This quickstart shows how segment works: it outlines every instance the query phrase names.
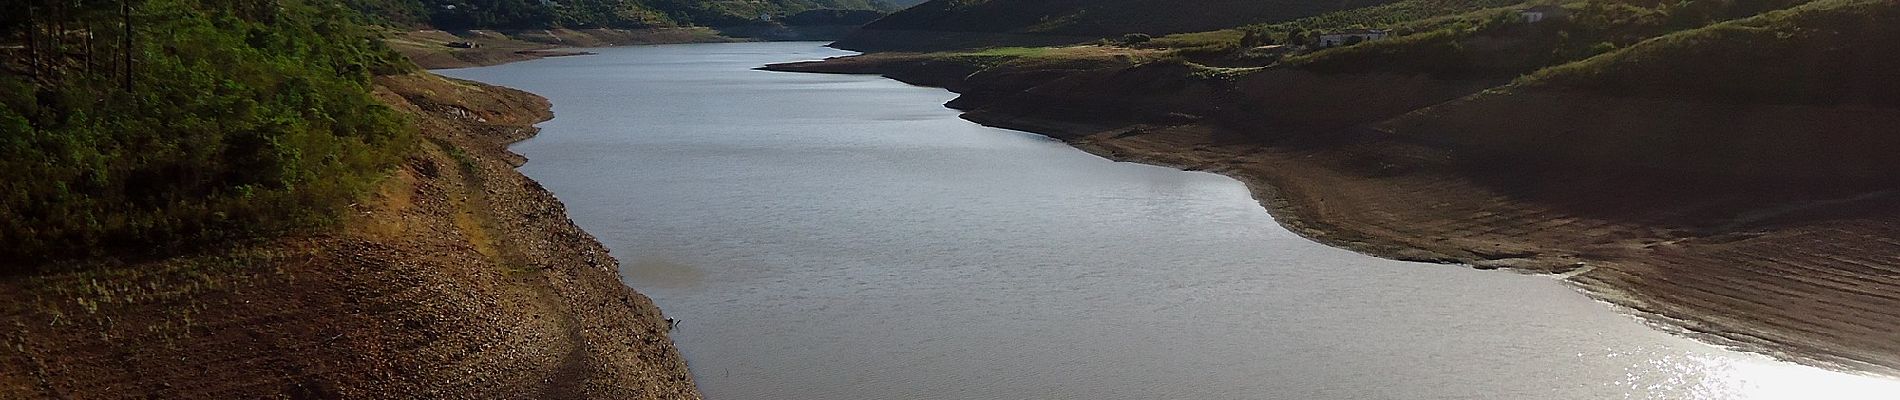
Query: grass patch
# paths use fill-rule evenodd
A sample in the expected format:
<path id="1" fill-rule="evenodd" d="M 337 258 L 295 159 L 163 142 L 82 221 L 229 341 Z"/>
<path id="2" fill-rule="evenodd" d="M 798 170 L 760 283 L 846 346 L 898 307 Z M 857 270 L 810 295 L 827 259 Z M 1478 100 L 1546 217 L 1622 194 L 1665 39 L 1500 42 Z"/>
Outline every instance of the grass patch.
<path id="1" fill-rule="evenodd" d="M 1040 57 L 1047 56 L 1053 53 L 1052 48 L 1044 47 L 1001 47 L 999 48 L 990 48 L 969 52 L 953 53 L 959 56 L 976 57 L 1005 57 L 1009 58 Z"/>
<path id="2" fill-rule="evenodd" d="M 1205 47 L 1228 47 L 1237 45 L 1246 32 L 1237 29 L 1222 30 L 1168 35 L 1153 40 L 1140 47 L 1153 48 L 1179 49 Z"/>

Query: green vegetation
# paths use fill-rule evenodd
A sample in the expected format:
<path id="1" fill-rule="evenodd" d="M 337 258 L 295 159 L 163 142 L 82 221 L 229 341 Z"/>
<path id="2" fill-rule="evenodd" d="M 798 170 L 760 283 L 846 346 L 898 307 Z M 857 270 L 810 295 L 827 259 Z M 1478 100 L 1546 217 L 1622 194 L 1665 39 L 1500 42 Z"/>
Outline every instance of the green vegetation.
<path id="1" fill-rule="evenodd" d="M 874 29 L 1008 33 L 1025 33 L 1103 38 L 1118 38 L 1127 33 L 1144 33 L 1154 35 L 1224 29 L 1248 24 L 1282 21 L 1316 15 L 1333 11 L 1383 4 L 1392 0 L 1308 1 L 1304 0 L 933 0 L 896 13 L 867 27 Z"/>
<path id="2" fill-rule="evenodd" d="M 1900 105 L 1900 76 L 1896 76 L 1894 66 L 1900 63 L 1900 14 L 1900 3 L 1886 0 L 1825 0 L 1799 7 L 1661 37 L 1610 54 L 1541 71 L 1526 79 L 1529 85 L 1589 90 L 1618 96 L 1683 97 L 1725 102 L 1826 105 L 1847 104 Z"/>
<path id="3" fill-rule="evenodd" d="M 1249 67 L 1294 68 L 1325 73 L 1378 73 L 1421 74 L 1444 79 L 1508 80 L 1522 77 L 1526 84 L 1588 90 L 1624 96 L 1690 96 L 1721 101 L 1802 104 L 1900 104 L 1900 81 L 1885 67 L 1900 62 L 1900 46 L 1887 39 L 1900 37 L 1893 2 L 1880 0 L 1628 0 L 1575 0 L 1558 3 L 1516 0 L 1407 0 L 1271 24 L 1152 37 L 1138 34 L 1111 35 L 1095 43 L 1103 49 L 1118 48 L 1147 59 L 1178 59 L 1199 66 L 1237 67 L 1233 71 L 1256 71 Z M 1057 58 L 1077 48 L 1009 47 L 962 53 L 966 57 L 1008 58 L 1014 62 L 1037 58 Z M 1309 46 L 1319 34 L 1357 28 L 1385 29 L 1391 37 L 1327 48 Z M 930 2 L 918 8 L 946 8 L 956 12 L 984 13 L 987 7 L 1027 7 L 1009 0 Z M 1526 20 L 1524 12 L 1533 10 L 1546 16 L 1538 21 Z"/>
<path id="4" fill-rule="evenodd" d="M 1422 73 L 1444 78 L 1509 78 L 1548 67 L 1584 59 L 1674 32 L 1800 4 L 1807 0 L 1685 0 L 1673 3 L 1644 4 L 1640 1 L 1595 0 L 1569 3 L 1557 9 L 1564 15 L 1535 23 L 1524 22 L 1519 14 L 1522 7 L 1493 8 L 1447 17 L 1432 18 L 1386 27 L 1397 37 L 1312 52 L 1287 58 L 1282 64 L 1322 72 L 1381 72 Z"/>
<path id="5" fill-rule="evenodd" d="M 1160 51 L 1135 49 L 1098 45 L 1053 47 L 1003 47 L 958 51 L 906 54 L 896 55 L 897 58 L 972 67 L 979 71 L 1002 67 L 1008 67 L 999 70 L 1027 70 L 1050 69 L 1081 70 L 1129 66 L 1154 61 L 1161 58 L 1164 53 Z"/>
<path id="6" fill-rule="evenodd" d="M 1340 11 L 1274 24 L 1253 25 L 1241 29 L 1262 32 L 1283 40 L 1293 32 L 1321 32 L 1360 28 L 1388 27 L 1413 23 L 1485 9 L 1504 7 L 1522 4 L 1527 0 L 1406 0 L 1377 6 Z"/>
<path id="7" fill-rule="evenodd" d="M 783 17 L 778 20 L 786 25 L 799 26 L 845 25 L 854 26 L 860 26 L 871 22 L 886 15 L 883 11 L 872 10 L 813 9 L 800 12 Z"/>
<path id="8" fill-rule="evenodd" d="M 407 72 L 414 66 L 372 39 L 352 11 L 336 3 L 283 0 L 271 3 L 246 3 L 211 0 L 146 0 L 124 3 L 71 2 L 39 0 L 0 23 L 0 38 L 19 45 L 0 67 L 0 166 L 9 173 L 0 178 L 0 265 L 10 270 L 40 260 L 129 251 L 162 254 L 186 247 L 324 224 L 401 160 L 413 144 L 412 130 L 397 112 L 378 102 L 369 92 L 371 75 Z"/>
<path id="9" fill-rule="evenodd" d="M 981 57 L 1018 58 L 1031 57 L 1041 57 L 1051 54 L 1056 49 L 1045 47 L 1002 47 L 996 48 L 983 49 L 967 52 L 954 53 L 962 56 Z"/>
<path id="10" fill-rule="evenodd" d="M 1210 47 L 1225 47 L 1230 48 L 1238 45 L 1243 41 L 1244 33 L 1238 30 L 1222 30 L 1168 35 L 1149 42 L 1144 47 L 1156 48 L 1179 49 Z"/>

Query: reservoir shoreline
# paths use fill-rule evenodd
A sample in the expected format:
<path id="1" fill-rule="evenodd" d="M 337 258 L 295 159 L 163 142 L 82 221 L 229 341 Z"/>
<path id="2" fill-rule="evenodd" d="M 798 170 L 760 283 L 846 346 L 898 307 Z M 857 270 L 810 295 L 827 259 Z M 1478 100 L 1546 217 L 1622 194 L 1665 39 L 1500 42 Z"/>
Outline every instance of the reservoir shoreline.
<path id="1" fill-rule="evenodd" d="M 559 199 L 514 169 L 526 160 L 505 147 L 537 134 L 535 124 L 552 118 L 547 99 L 516 90 L 418 72 L 375 77 L 373 95 L 415 124 L 416 148 L 330 226 L 154 260 L 104 260 L 68 270 L 0 278 L 0 320 L 18 329 L 0 350 L 0 398 L 541 398 L 696 399 L 701 397 L 657 306 L 618 279 L 618 264 L 595 238 L 574 225 Z"/>
<path id="2" fill-rule="evenodd" d="M 927 318 L 926 324 L 939 322 L 953 325 L 935 329 L 955 329 L 963 334 L 947 334 L 936 330 L 913 332 L 924 336 L 912 337 L 905 330 L 912 325 L 903 322 L 905 317 L 891 316 L 872 325 L 883 327 L 874 331 L 887 333 L 857 332 L 851 320 L 879 310 L 880 301 L 862 302 L 879 298 L 864 298 L 861 293 L 876 293 L 885 289 L 902 291 L 909 283 L 895 281 L 885 282 L 881 280 L 911 274 L 882 269 L 856 270 L 848 267 L 842 276 L 831 276 L 840 261 L 848 266 L 885 256 L 884 251 L 910 249 L 902 245 L 862 246 L 916 234 L 948 234 L 966 229 L 945 230 L 929 224 L 918 225 L 923 231 L 911 231 L 905 227 L 927 220 L 914 220 L 928 215 L 915 216 L 901 210 L 870 206 L 868 210 L 888 210 L 901 212 L 860 213 L 868 204 L 858 204 L 850 194 L 851 190 L 874 189 L 883 186 L 859 184 L 839 187 L 836 178 L 854 182 L 878 182 L 877 180 L 853 179 L 853 176 L 832 176 L 822 172 L 836 170 L 838 173 L 886 175 L 883 170 L 906 171 L 904 164 L 883 164 L 893 160 L 923 157 L 926 159 L 946 153 L 932 149 L 946 144 L 969 145 L 963 134 L 988 138 L 980 140 L 1029 140 L 1029 136 L 996 135 L 999 130 L 979 134 L 961 131 L 890 129 L 910 124 L 904 121 L 942 120 L 958 122 L 943 126 L 979 126 L 955 119 L 956 113 L 923 112 L 923 108 L 941 110 L 938 105 L 946 98 L 926 99 L 929 104 L 898 105 L 887 99 L 885 93 L 909 92 L 861 78 L 796 77 L 794 74 L 773 78 L 765 74 L 722 72 L 745 60 L 772 59 L 772 54 L 808 54 L 810 51 L 788 52 L 786 45 L 757 44 L 660 46 L 636 49 L 603 49 L 600 56 L 552 61 L 548 69 L 530 69 L 529 67 L 457 72 L 458 76 L 540 91 L 545 90 L 557 98 L 585 96 L 587 99 L 613 94 L 621 100 L 562 103 L 565 118 L 545 127 L 563 134 L 527 143 L 515 149 L 542 162 L 539 166 L 530 165 L 523 170 L 544 182 L 577 210 L 572 217 L 598 234 L 627 264 L 627 281 L 667 305 L 674 315 L 691 319 L 694 334 L 682 336 L 682 348 L 693 361 L 695 369 L 714 372 L 711 375 L 702 374 L 702 389 L 714 388 L 707 393 L 721 398 L 750 398 L 736 393 L 746 393 L 747 387 L 786 397 L 799 392 L 778 392 L 778 389 L 798 388 L 807 391 L 818 387 L 839 387 L 840 391 L 828 395 L 807 394 L 805 397 L 853 398 L 841 393 L 871 390 L 872 386 L 859 385 L 885 381 L 885 383 L 905 383 L 867 392 L 889 397 L 923 389 L 933 396 L 942 396 L 941 387 L 931 389 L 940 380 L 990 379 L 955 375 L 971 372 L 963 369 L 941 370 L 933 378 L 895 382 L 853 375 L 851 381 L 860 383 L 841 386 L 823 371 L 787 370 L 766 367 L 792 361 L 780 358 L 797 355 L 793 360 L 813 357 L 847 363 L 838 365 L 848 374 L 851 366 L 874 365 L 880 361 L 858 360 L 872 364 L 853 364 L 855 353 L 879 353 L 881 349 L 905 350 L 903 354 L 912 354 L 911 346 L 938 347 L 939 343 L 962 343 L 971 339 L 1021 336 L 1014 325 L 989 326 L 997 316 L 991 314 L 1014 315 L 1007 307 L 984 307 L 982 312 L 964 309 L 894 308 L 906 315 L 942 315 L 951 319 Z M 1409 270 L 1401 264 L 1361 257 L 1336 258 L 1340 263 L 1359 265 L 1338 265 L 1317 270 L 1332 271 L 1336 278 L 1362 282 L 1355 284 L 1398 289 L 1396 292 L 1431 298 L 1463 296 L 1454 293 L 1489 293 L 1485 282 L 1499 281 L 1503 288 L 1513 288 L 1526 282 L 1503 284 L 1513 279 L 1544 281 L 1546 278 L 1518 277 L 1499 280 L 1474 276 L 1515 276 L 1455 269 Z M 1104 322 L 1131 317 L 1138 325 L 1154 325 L 1126 333 L 1138 333 L 1153 329 L 1172 330 L 1176 325 L 1216 325 L 1217 329 L 1207 331 L 1212 337 L 1169 339 L 1157 343 L 1173 343 L 1159 346 L 1139 345 L 1125 349 L 1141 353 L 1180 346 L 1220 346 L 1248 334 L 1271 335 L 1289 327 L 1285 318 L 1225 318 L 1182 320 L 1169 323 L 1183 314 L 1148 315 L 1140 308 L 1180 306 L 1179 299 L 1157 299 L 1141 295 L 1141 300 L 1114 301 L 1118 305 L 1088 306 L 1071 300 L 1048 304 L 1074 304 L 1077 309 L 1069 312 L 1084 313 L 1096 307 L 1136 312 L 1113 312 Z M 1238 206 L 1259 215 L 1257 225 L 1281 232 L 1280 238 L 1263 242 L 1229 243 L 1218 248 L 1235 249 L 1261 243 L 1278 250 L 1292 241 L 1304 244 L 1285 249 L 1310 247 L 1343 254 L 1352 254 L 1312 243 L 1312 232 L 1279 229 L 1296 227 L 1284 216 L 1285 209 L 1268 209 L 1261 213 L 1261 203 L 1289 199 L 1299 194 L 1243 179 L 1224 169 L 1236 167 L 1218 162 L 1195 161 L 1222 168 L 1192 167 L 1178 153 L 1157 155 L 1143 163 L 1167 167 L 1168 172 L 1153 174 L 1175 176 L 1181 169 L 1220 173 L 1227 176 L 1218 180 L 1240 185 L 1232 185 Z M 1624 349 L 1626 346 L 1641 346 L 1642 340 L 1670 339 L 1651 343 L 1680 343 L 1666 346 L 1708 347 L 1631 323 L 1628 315 L 1605 309 L 1555 282 L 1530 287 L 1547 287 L 1552 293 L 1561 292 L 1561 300 L 1529 301 L 1521 304 L 1529 308 L 1516 315 L 1554 313 L 1576 315 L 1574 321 L 1614 318 L 1603 329 L 1565 329 L 1565 336 L 1628 337 L 1630 341 L 1596 349 Z M 1298 280 L 1286 281 L 1287 286 L 1252 284 L 1263 279 L 1270 281 L 1290 279 L 1280 273 L 1306 274 L 1311 267 L 1327 265 L 1326 261 L 1291 261 L 1309 264 L 1284 264 L 1286 261 L 1259 259 L 1261 264 L 1238 262 L 1227 256 L 1255 251 L 1240 252 L 1201 249 L 1205 256 L 1176 255 L 1215 264 L 1265 268 L 1254 273 L 1212 273 L 1181 270 L 1182 276 L 1229 280 L 1223 290 L 1257 291 L 1276 287 L 1323 289 L 1335 283 L 1317 281 L 1298 285 Z M 1138 147 L 1112 141 L 1093 141 L 1095 148 L 1082 148 L 1085 152 L 1073 152 L 1080 140 L 1051 135 L 1035 135 L 1042 146 L 1062 148 L 1061 154 L 1041 154 L 1030 159 L 1072 160 L 1057 162 L 1058 166 L 1074 162 L 1077 157 L 1089 160 L 1081 170 L 1164 169 L 1124 164 L 1112 168 L 1109 160 L 1133 160 L 1129 153 Z M 1096 248 L 1106 243 L 1135 243 L 1141 240 L 1086 241 L 1081 246 L 1068 246 L 1061 241 L 1074 235 L 1031 235 L 1048 240 L 1008 241 L 1006 238 L 980 235 L 963 239 L 931 239 L 924 249 L 961 244 L 961 247 L 996 247 L 999 258 L 1025 246 Z M 1065 268 L 1068 264 L 1108 265 L 1111 276 L 1146 269 L 1103 263 L 1086 258 L 1032 261 L 1035 270 L 1019 267 L 1012 257 L 987 261 L 1002 270 L 982 274 L 1026 272 L 1036 276 L 1042 268 L 1079 269 L 1075 277 L 1092 280 L 1104 276 L 1101 272 L 1085 272 L 1101 268 Z M 914 185 L 953 177 L 958 174 L 943 175 L 940 172 L 904 178 L 903 191 L 877 190 L 876 202 L 895 201 L 897 203 L 925 207 L 914 211 L 934 212 L 945 205 L 903 197 Z M 1018 303 L 1025 300 L 1066 298 L 1062 292 L 1018 293 L 1022 285 L 1038 281 L 1009 279 L 1020 284 L 960 289 L 958 292 L 1016 293 L 985 300 L 984 302 Z M 1352 298 L 1325 297 L 1348 316 L 1362 312 L 1377 312 L 1386 306 L 1367 306 L 1359 303 L 1384 304 L 1375 299 L 1390 297 L 1391 294 L 1350 295 Z M 914 361 L 952 364 L 1003 362 L 993 368 L 1034 362 L 1015 361 L 1015 358 L 992 359 L 981 354 L 942 355 Z M 763 98 L 751 101 L 785 104 L 783 96 L 790 93 L 833 95 L 825 100 L 782 110 L 745 102 L 738 94 Z M 1017 351 L 1043 352 L 1052 348 L 1031 335 L 983 346 L 995 346 L 1006 354 L 1019 354 Z M 1047 200 L 1033 200 L 1029 204 L 1007 195 L 964 198 L 958 205 L 973 202 L 1018 203 L 1041 214 L 1069 215 L 1049 205 L 1033 206 Z M 831 178 L 807 181 L 794 180 L 796 190 L 774 189 L 776 181 L 790 177 L 747 183 L 750 179 L 791 174 L 805 176 L 798 171 L 816 166 L 817 176 L 831 176 Z M 1065 125 L 1063 128 L 1080 131 L 1090 128 L 1070 121 L 1012 118 L 1010 127 L 1021 131 L 1048 132 L 1047 127 L 1030 126 L 1039 124 Z M 1290 347 L 1262 343 L 1243 347 L 1245 352 L 1334 348 L 1339 342 L 1288 342 Z M 825 120 L 852 119 L 865 125 L 889 127 L 866 127 L 870 132 L 809 131 L 815 127 L 829 126 Z M 722 130 L 734 118 L 719 118 L 728 114 L 716 110 L 730 109 L 774 110 L 758 116 L 761 119 L 737 121 L 744 128 Z M 1180 237 L 1166 242 L 1183 240 L 1202 244 L 1194 247 L 1212 246 L 1214 242 L 1199 240 L 1197 234 L 1181 234 L 1200 230 L 1198 227 L 1187 231 L 1135 229 L 1143 233 L 1168 238 Z M 1112 133 L 1119 140 L 1169 140 L 1184 136 L 1181 134 L 1152 129 L 1138 134 Z M 1243 381 L 1221 380 L 1221 383 L 1190 390 L 1188 392 L 1201 393 L 1202 390 L 1223 390 L 1223 387 L 1245 387 L 1234 393 L 1261 393 L 1257 384 L 1234 384 Z M 1428 324 L 1465 324 L 1469 322 L 1450 314 L 1438 315 L 1440 308 L 1419 315 L 1436 315 L 1423 321 Z M 1546 351 L 1527 351 L 1531 347 L 1505 346 L 1491 349 L 1517 349 L 1499 354 L 1534 359 L 1547 356 Z M 766 234 L 783 228 L 799 232 L 794 242 L 808 242 L 794 247 L 780 247 L 787 239 Z M 873 98 L 886 99 L 878 103 L 887 106 L 865 108 L 865 100 L 849 100 L 852 96 L 833 91 L 844 90 L 852 93 L 875 95 Z M 1274 296 L 1224 295 L 1207 299 L 1223 303 L 1254 298 L 1272 304 Z M 1750 382 L 1762 376 L 1754 372 L 1695 373 L 1695 382 L 1708 376 L 1735 375 Z M 1580 387 L 1623 381 L 1580 373 L 1571 377 L 1593 383 L 1576 383 Z M 641 159 L 644 167 L 637 173 L 609 172 L 629 159 Z M 1727 355 L 1700 352 L 1715 352 L 1714 347 L 1690 352 L 1712 355 L 1716 360 L 1766 359 L 1725 352 Z M 1076 378 L 1093 377 L 1105 379 L 1127 371 L 1091 368 Z M 844 258 L 823 258 L 823 254 L 813 253 L 821 258 L 807 260 L 801 253 L 810 253 L 813 249 L 852 250 L 831 256 Z M 1331 360 L 1382 359 L 1381 355 L 1332 354 Z M 1222 375 L 1272 376 L 1246 368 L 1218 371 Z M 1491 338 L 1518 337 L 1521 340 L 1543 337 L 1547 332 L 1518 335 L 1479 334 Z M 981 224 L 987 231 L 1012 232 L 1011 223 Z M 744 127 L 764 123 L 781 128 L 769 134 L 758 134 L 756 129 Z M 1304 324 L 1308 329 L 1336 329 L 1351 325 L 1337 323 Z M 840 337 L 854 338 L 846 348 L 832 349 L 829 341 Z M 1556 269 L 1536 272 L 1588 273 L 1593 267 Z M 1121 215 L 1110 211 L 1113 207 L 1096 210 L 1093 206 L 1070 204 L 1081 210 L 1094 210 L 1105 215 Z M 971 321 L 953 322 L 971 311 L 990 316 Z M 944 298 L 923 293 L 906 292 L 897 298 Z M 944 273 L 943 267 L 961 267 L 947 264 L 921 271 L 926 276 Z M 919 305 L 933 307 L 967 301 L 945 299 Z M 1415 339 L 1438 340 L 1438 333 L 1413 332 Z M 724 242 L 724 247 L 741 246 L 739 251 L 722 251 L 704 246 Z M 1216 156 L 1213 146 L 1202 146 L 1193 155 Z M 1060 332 L 1091 333 L 1088 329 L 1100 329 L 1089 324 L 1071 327 L 1084 329 L 1071 331 L 1063 328 Z M 1415 282 L 1395 284 L 1389 281 L 1393 275 L 1405 275 Z M 1233 326 L 1266 324 L 1263 329 L 1232 330 Z M 1032 358 L 1041 360 L 1061 360 L 1062 352 Z M 829 107 L 846 107 L 838 116 L 820 111 Z M 960 162 L 954 165 L 975 166 L 992 164 L 990 161 Z M 828 166 L 854 165 L 861 162 L 877 163 L 839 170 Z M 750 214 L 767 210 L 797 210 L 795 213 Z M 1023 376 L 1024 378 L 1057 371 L 1038 367 L 1026 371 L 1046 371 Z M 831 225 L 859 226 L 845 231 L 829 231 Z M 1040 219 L 1032 214 L 1019 216 L 1019 224 Z M 1004 320 L 1027 318 L 1027 323 L 1041 318 L 1033 315 L 1017 315 Z M 1484 267 L 1536 271 L 1507 264 Z M 896 146 L 895 148 L 857 148 L 869 142 L 883 146 Z M 1458 283 L 1441 281 L 1448 275 L 1465 277 Z M 888 113 L 868 113 L 868 120 L 858 110 L 887 110 Z M 898 216 L 899 223 L 868 223 Z M 917 289 L 944 289 L 940 281 Z M 1169 203 L 1199 203 L 1191 198 L 1165 201 Z M 1041 142 L 1040 137 L 1054 137 L 1067 143 Z M 771 339 L 756 338 L 757 332 L 774 332 Z M 951 105 L 967 105 L 970 92 Z M 641 126 L 635 131 L 602 127 Z M 1385 387 L 1365 382 L 1352 388 Z M 1287 303 L 1288 307 L 1303 308 L 1305 301 Z M 1565 357 L 1576 357 L 1590 352 L 1569 353 L 1563 349 Z M 812 203 L 806 198 L 819 195 L 824 201 Z M 982 219 L 964 220 L 974 215 L 956 217 L 970 224 Z M 1467 290 L 1446 290 L 1461 287 L 1460 285 L 1478 285 Z M 898 150 L 896 159 L 880 152 Z M 1163 292 L 1181 289 L 1180 285 L 1161 288 Z M 779 119 L 785 111 L 794 114 L 792 119 Z M 1521 382 L 1541 382 L 1538 378 L 1516 379 Z M 1541 343 L 1571 342 L 1571 337 Z M 1536 367 L 1514 367 L 1520 371 L 1535 371 Z M 686 55 L 701 61 L 679 62 Z M 625 113 L 619 110 L 642 109 L 643 113 Z M 1159 216 L 1144 213 L 1135 219 L 1145 219 Z M 935 167 L 917 171 L 952 171 Z M 1045 171 L 1044 165 L 1022 171 Z M 1052 249 L 1036 253 L 1066 254 Z M 1188 209 L 1203 207 L 1193 205 L 1173 204 Z M 1113 191 L 1109 198 L 1121 198 L 1123 194 Z M 1555 397 L 1576 397 L 1576 391 Z M 852 300 L 842 304 L 836 294 Z M 691 187 L 681 182 L 705 182 Z M 944 260 L 959 260 L 958 256 L 944 256 Z M 860 92 L 871 87 L 883 92 Z M 910 306 L 905 300 L 891 306 Z M 840 206 L 847 212 L 827 211 Z M 615 188 L 643 188 L 634 192 Z M 1201 298 L 1199 294 L 1188 293 L 1187 298 Z M 1451 312 L 1472 312 L 1479 309 L 1463 309 Z M 1103 286 L 1098 289 L 1117 290 L 1115 286 Z M 1154 388 L 1172 387 L 1158 382 Z M 914 260 L 901 254 L 897 260 Z M 780 319 L 795 325 L 778 325 Z M 1057 217 L 1074 221 L 1077 216 Z M 964 193 L 963 189 L 952 189 L 951 193 Z M 806 326 L 824 320 L 822 326 Z M 1499 387 L 1515 387 L 1523 384 L 1499 385 Z M 695 179 L 696 174 L 707 174 L 703 179 Z M 885 377 L 885 379 L 911 379 L 906 377 Z M 1270 389 L 1269 394 L 1289 388 Z M 1636 370 L 1631 371 L 1630 379 L 1636 379 Z M 963 150 L 960 146 L 940 150 Z M 1407 384 L 1394 385 L 1391 388 L 1409 387 Z M 1122 223 L 1123 218 L 1105 217 Z M 1513 320 L 1521 317 L 1505 317 L 1499 320 Z M 914 368 L 912 364 L 904 364 L 902 369 Z M 1088 221 L 1104 217 L 1082 217 Z M 1050 390 L 1094 390 L 1080 388 Z M 894 266 L 915 261 L 898 261 Z M 1005 165 L 989 165 L 991 168 L 1003 168 Z M 792 346 L 783 350 L 771 346 Z M 584 79 L 568 78 L 577 76 L 593 77 Z M 1517 302 L 1525 299 L 1504 297 Z M 745 64 L 742 69 L 760 64 Z M 1722 366 L 1731 361 L 1717 361 Z M 1447 393 L 1461 393 L 1451 388 Z M 984 121 L 983 125 L 1000 125 Z M 831 267 L 811 270 L 815 266 Z M 545 72 L 559 71 L 555 76 Z M 1198 306 L 1181 311 L 1194 311 Z M 1055 351 L 1069 346 L 1056 346 Z M 1138 292 L 1154 292 L 1154 290 L 1138 290 Z M 964 117 L 975 120 L 974 114 Z M 1114 358 L 1106 355 L 1088 356 Z M 1602 370 L 1592 370 L 1591 373 L 1601 373 Z M 1307 236 L 1304 240 L 1293 235 Z M 1547 309 L 1536 308 L 1540 303 Z M 844 287 L 830 286 L 845 283 Z M 1383 313 L 1404 311 L 1386 310 Z M 1023 346 L 1031 347 L 1009 351 Z M 725 226 L 737 222 L 738 226 Z"/>
<path id="3" fill-rule="evenodd" d="M 1644 319 L 1660 329 L 1732 349 L 1763 354 L 1786 361 L 1852 373 L 1900 376 L 1900 360 L 1888 335 L 1837 336 L 1812 332 L 1863 331 L 1858 317 L 1783 310 L 1772 315 L 1754 311 L 1758 287 L 1713 284 L 1726 277 L 1696 276 L 1727 264 L 1701 258 L 1709 247 L 1692 247 L 1698 238 L 1680 236 L 1681 225 L 1575 213 L 1531 199 L 1520 199 L 1486 177 L 1438 162 L 1464 155 L 1443 145 L 1393 139 L 1376 127 L 1352 127 L 1340 138 L 1265 144 L 1242 140 L 1250 134 L 1230 123 L 1236 110 L 1204 110 L 1181 105 L 1215 108 L 1234 90 L 1141 66 L 1110 66 L 1094 70 L 1072 66 L 974 65 L 965 60 L 933 58 L 930 54 L 875 53 L 816 61 L 775 64 L 760 68 L 771 71 L 878 75 L 915 85 L 944 88 L 962 95 L 946 104 L 974 123 L 1044 135 L 1107 159 L 1218 173 L 1245 183 L 1257 199 L 1285 228 L 1317 242 L 1381 258 L 1555 275 L 1581 292 Z M 1762 286 L 1785 285 L 1809 292 L 1797 295 L 1848 303 L 1864 301 L 1848 292 L 1855 283 L 1810 288 L 1794 286 L 1807 266 L 1778 266 L 1779 260 L 1763 260 Z M 1872 323 L 1881 326 L 1900 324 L 1900 318 L 1880 318 Z M 1595 237 L 1578 235 L 1585 231 L 1608 232 Z M 1671 255 L 1667 260 L 1648 259 L 1650 254 Z"/>

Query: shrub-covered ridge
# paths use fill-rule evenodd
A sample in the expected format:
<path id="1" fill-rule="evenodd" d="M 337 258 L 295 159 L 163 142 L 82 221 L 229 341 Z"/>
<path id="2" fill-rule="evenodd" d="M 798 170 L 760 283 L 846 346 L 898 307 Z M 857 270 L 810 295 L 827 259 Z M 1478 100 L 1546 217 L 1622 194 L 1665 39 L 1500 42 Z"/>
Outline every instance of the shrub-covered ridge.
<path id="1" fill-rule="evenodd" d="M 121 249 L 159 255 L 181 247 L 323 224 L 367 188 L 410 148 L 413 134 L 401 116 L 370 96 L 370 76 L 413 68 L 357 25 L 355 13 L 336 3 L 283 0 L 270 7 L 212 0 L 143 0 L 125 5 L 34 1 L 2 24 L 7 40 L 22 43 L 21 57 L 10 57 L 0 78 L 0 168 L 9 172 L 0 179 L 0 265 L 17 266 L 48 258 L 95 255 Z"/>

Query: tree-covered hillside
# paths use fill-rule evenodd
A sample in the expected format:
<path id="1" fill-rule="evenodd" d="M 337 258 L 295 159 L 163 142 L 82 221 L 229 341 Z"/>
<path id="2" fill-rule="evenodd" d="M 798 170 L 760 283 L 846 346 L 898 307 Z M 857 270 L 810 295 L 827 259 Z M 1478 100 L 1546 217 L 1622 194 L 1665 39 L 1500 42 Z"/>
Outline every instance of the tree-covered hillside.
<path id="1" fill-rule="evenodd" d="M 354 7 L 389 24 L 416 27 L 428 26 L 443 29 L 536 29 L 561 27 L 570 28 L 623 28 L 628 29 L 682 26 L 726 26 L 759 23 L 761 17 L 776 18 L 812 10 L 892 10 L 895 6 L 876 0 L 775 0 L 753 1 L 705 0 L 344 0 Z"/>
<path id="2" fill-rule="evenodd" d="M 370 37 L 350 9 L 330 1 L 282 0 L 268 3 L 215 0 L 126 0 L 117 2 L 32 0 L 0 18 L 0 39 L 10 45 L 0 66 L 0 168 L 9 172 L 0 176 L 0 267 L 11 268 L 51 256 L 82 256 L 120 250 L 159 254 L 184 246 L 322 224 L 382 176 L 410 147 L 412 132 L 402 117 L 370 96 L 371 75 L 403 72 L 414 67 Z"/>

